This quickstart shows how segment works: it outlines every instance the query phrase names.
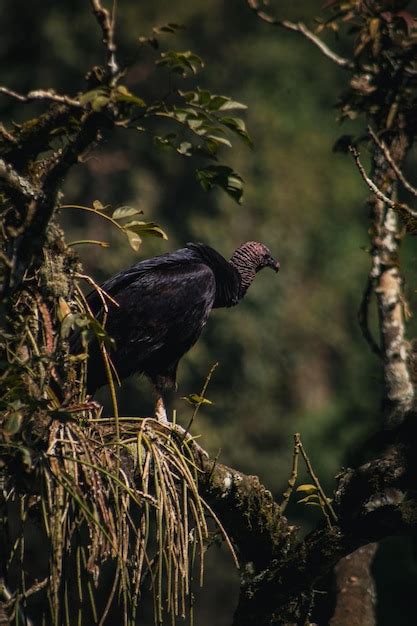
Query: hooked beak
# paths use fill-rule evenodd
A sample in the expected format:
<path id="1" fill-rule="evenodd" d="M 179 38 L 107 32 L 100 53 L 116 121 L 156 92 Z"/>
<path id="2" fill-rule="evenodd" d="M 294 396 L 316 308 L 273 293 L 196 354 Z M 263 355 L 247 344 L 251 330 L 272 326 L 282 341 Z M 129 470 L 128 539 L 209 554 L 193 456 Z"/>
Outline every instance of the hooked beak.
<path id="1" fill-rule="evenodd" d="M 268 266 L 272 268 L 276 273 L 279 272 L 280 268 L 280 263 L 271 257 L 271 258 L 268 262 Z"/>

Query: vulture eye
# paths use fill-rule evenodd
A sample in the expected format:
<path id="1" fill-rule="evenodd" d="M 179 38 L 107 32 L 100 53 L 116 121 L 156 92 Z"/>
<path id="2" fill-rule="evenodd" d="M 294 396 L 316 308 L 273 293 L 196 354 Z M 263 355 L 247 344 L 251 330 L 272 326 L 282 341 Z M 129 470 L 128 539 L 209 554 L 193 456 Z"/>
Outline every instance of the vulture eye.
<path id="1" fill-rule="evenodd" d="M 280 268 L 280 264 L 278 260 L 277 262 L 273 257 L 269 255 L 265 260 L 265 266 L 271 267 L 274 271 L 278 272 Z"/>

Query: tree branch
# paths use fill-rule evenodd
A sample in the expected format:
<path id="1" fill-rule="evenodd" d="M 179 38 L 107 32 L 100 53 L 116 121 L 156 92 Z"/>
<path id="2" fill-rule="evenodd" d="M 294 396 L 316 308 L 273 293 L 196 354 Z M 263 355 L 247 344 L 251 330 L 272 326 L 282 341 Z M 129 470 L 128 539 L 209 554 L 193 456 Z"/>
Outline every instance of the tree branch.
<path id="1" fill-rule="evenodd" d="M 78 160 L 85 150 L 97 140 L 99 131 L 105 126 L 111 125 L 112 121 L 101 113 L 89 112 L 84 114 L 79 130 L 62 151 L 58 151 L 51 159 L 48 171 L 44 179 L 42 187 L 42 195 L 38 197 L 33 213 L 30 231 L 24 232 L 22 236 L 15 244 L 15 250 L 14 257 L 16 261 L 14 269 L 10 277 L 10 283 L 8 287 L 14 289 L 18 286 L 25 272 L 32 260 L 40 251 L 45 241 L 46 231 L 56 206 L 58 189 L 68 171 Z"/>
<path id="2" fill-rule="evenodd" d="M 405 177 L 403 173 L 400 169 L 398 165 L 394 160 L 385 142 L 380 139 L 372 127 L 368 126 L 368 131 L 373 140 L 376 145 L 383 153 L 386 160 L 394 172 L 399 181 L 403 184 L 404 188 L 414 196 L 417 197 L 417 189 L 413 186 L 409 182 Z"/>
<path id="3" fill-rule="evenodd" d="M 53 102 L 73 107 L 80 108 L 82 107 L 81 103 L 77 100 L 65 95 L 56 94 L 53 90 L 33 90 L 25 95 L 20 94 L 6 87 L 0 86 L 0 92 L 21 102 L 25 103 L 37 100 Z"/>
<path id="4" fill-rule="evenodd" d="M 360 156 L 358 151 L 354 146 L 350 145 L 349 150 L 354 159 L 360 175 L 374 195 L 381 201 L 397 212 L 403 219 L 407 216 L 417 219 L 417 211 L 413 210 L 408 204 L 398 202 L 389 197 L 384 193 L 381 190 L 367 174 L 360 160 Z"/>
<path id="5" fill-rule="evenodd" d="M 260 8 L 257 0 L 247 0 L 247 3 L 251 10 L 253 10 L 260 19 L 272 25 L 299 33 L 316 46 L 322 53 L 325 56 L 341 67 L 348 69 L 354 69 L 355 65 L 352 61 L 339 55 L 329 48 L 322 40 L 306 27 L 304 23 L 300 22 L 292 22 L 288 20 L 279 20 L 268 14 L 261 9 Z"/>
<path id="6" fill-rule="evenodd" d="M 388 193 L 384 193 L 376 183 L 367 175 L 359 157 L 359 153 L 354 146 L 350 146 L 349 150 L 353 157 L 361 176 L 375 196 L 373 226 L 374 233 L 373 240 L 372 261 L 373 265 L 371 273 L 374 291 L 377 298 L 381 339 L 381 347 L 384 364 L 384 382 L 386 417 L 387 424 L 392 425 L 397 421 L 403 419 L 405 412 L 409 410 L 414 397 L 414 390 L 408 369 L 403 310 L 404 298 L 402 290 L 402 279 L 398 265 L 398 253 L 399 239 L 396 216 L 397 212 L 407 224 L 414 223 L 417 213 L 406 204 L 395 201 L 388 195 L 390 188 L 390 180 L 387 176 L 385 156 L 381 151 L 374 156 L 374 171 L 388 188 Z M 402 158 L 405 152 L 405 138 L 396 138 L 397 150 Z"/>
<path id="7" fill-rule="evenodd" d="M 119 70 L 116 58 L 116 46 L 114 42 L 114 8 L 112 17 L 110 17 L 109 11 L 102 6 L 100 0 L 90 0 L 91 7 L 103 34 L 103 42 L 107 51 L 107 66 L 110 78 L 114 80 Z"/>

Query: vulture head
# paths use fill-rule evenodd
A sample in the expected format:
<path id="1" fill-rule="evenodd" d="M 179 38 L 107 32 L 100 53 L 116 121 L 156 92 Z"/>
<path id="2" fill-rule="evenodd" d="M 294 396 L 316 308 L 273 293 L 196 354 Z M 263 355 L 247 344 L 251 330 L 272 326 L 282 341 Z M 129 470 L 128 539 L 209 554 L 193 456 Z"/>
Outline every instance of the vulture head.
<path id="1" fill-rule="evenodd" d="M 257 272 L 266 267 L 270 267 L 277 273 L 280 268 L 280 262 L 274 259 L 269 249 L 264 244 L 254 241 L 250 241 L 243 244 L 235 250 L 230 260 L 230 264 L 239 272 L 241 280 L 240 298 L 242 298 L 253 281 Z"/>

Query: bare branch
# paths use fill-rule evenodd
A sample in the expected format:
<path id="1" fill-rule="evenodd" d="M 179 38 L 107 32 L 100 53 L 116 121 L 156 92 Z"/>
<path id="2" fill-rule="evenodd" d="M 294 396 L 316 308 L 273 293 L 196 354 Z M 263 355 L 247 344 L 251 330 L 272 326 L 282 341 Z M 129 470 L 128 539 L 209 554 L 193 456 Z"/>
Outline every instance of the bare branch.
<path id="1" fill-rule="evenodd" d="M 383 153 L 386 160 L 394 172 L 398 179 L 403 185 L 406 190 L 416 197 L 417 197 L 417 189 L 412 185 L 409 182 L 405 177 L 398 165 L 394 160 L 385 142 L 381 140 L 373 129 L 368 125 L 368 131 L 374 142 Z"/>
<path id="2" fill-rule="evenodd" d="M 82 107 L 81 103 L 77 100 L 69 97 L 70 96 L 56 94 L 53 90 L 32 90 L 26 95 L 20 94 L 6 87 L 0 86 L 0 92 L 21 102 L 25 103 L 37 100 L 44 101 L 50 101 L 55 102 L 73 107 L 80 108 Z"/>
<path id="3" fill-rule="evenodd" d="M 301 22 L 293 22 L 286 20 L 279 20 L 261 10 L 258 4 L 257 0 L 247 0 L 248 5 L 256 14 L 260 19 L 272 25 L 296 32 L 300 33 L 302 35 L 312 43 L 328 58 L 341 67 L 348 69 L 354 69 L 355 65 L 354 62 L 346 58 L 342 57 L 329 48 L 325 43 Z"/>
<path id="4" fill-rule="evenodd" d="M 4 140 L 14 145 L 17 145 L 18 143 L 17 139 L 7 130 L 3 123 L 0 123 L 0 133 Z"/>
<path id="5" fill-rule="evenodd" d="M 383 193 L 367 174 L 360 160 L 360 156 L 358 151 L 353 145 L 349 146 L 349 151 L 352 155 L 354 159 L 359 172 L 361 176 L 369 188 L 379 200 L 385 203 L 402 217 L 406 215 L 413 218 L 417 218 L 417 211 L 414 210 L 406 204 L 397 202 L 393 200 Z"/>
<path id="6" fill-rule="evenodd" d="M 280 506 L 281 513 L 284 513 L 295 486 L 298 475 L 298 462 L 300 450 L 300 434 L 295 432 L 294 437 L 294 444 L 292 466 L 290 477 L 288 480 L 288 485 L 287 489 L 283 492 L 283 500 Z"/>
<path id="7" fill-rule="evenodd" d="M 100 0 L 90 0 L 90 2 L 93 12 L 102 31 L 103 37 L 103 42 L 107 50 L 107 65 L 110 77 L 114 79 L 119 70 L 116 60 L 116 46 L 114 42 L 114 14 L 111 18 L 109 11 L 102 6 Z"/>

